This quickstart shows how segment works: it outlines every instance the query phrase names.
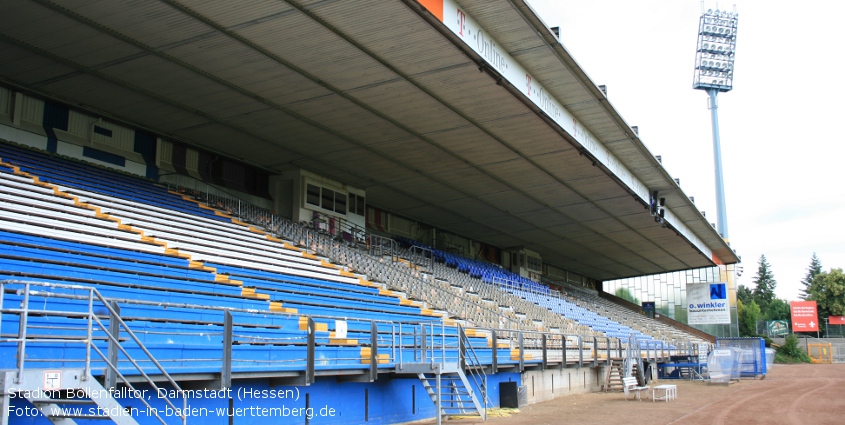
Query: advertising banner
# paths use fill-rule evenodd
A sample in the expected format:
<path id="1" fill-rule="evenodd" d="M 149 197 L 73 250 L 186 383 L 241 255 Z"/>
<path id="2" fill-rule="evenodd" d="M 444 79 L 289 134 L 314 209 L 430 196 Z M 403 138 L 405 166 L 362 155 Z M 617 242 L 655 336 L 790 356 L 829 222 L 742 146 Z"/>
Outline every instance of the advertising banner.
<path id="1" fill-rule="evenodd" d="M 817 305 L 816 301 L 792 301 L 790 304 L 791 308 L 792 326 L 794 332 L 819 332 L 819 327 L 817 313 Z"/>
<path id="2" fill-rule="evenodd" d="M 688 310 L 688 324 L 692 325 L 703 324 L 731 324 L 730 309 L 728 300 L 727 283 L 691 283 L 686 286 Z"/>
<path id="3" fill-rule="evenodd" d="M 832 325 L 845 325 L 845 316 L 829 316 L 829 324 Z"/>
<path id="4" fill-rule="evenodd" d="M 785 320 L 775 320 L 769 321 L 767 323 L 768 336 L 779 336 L 788 334 L 789 330 L 788 326 L 788 322 Z"/>

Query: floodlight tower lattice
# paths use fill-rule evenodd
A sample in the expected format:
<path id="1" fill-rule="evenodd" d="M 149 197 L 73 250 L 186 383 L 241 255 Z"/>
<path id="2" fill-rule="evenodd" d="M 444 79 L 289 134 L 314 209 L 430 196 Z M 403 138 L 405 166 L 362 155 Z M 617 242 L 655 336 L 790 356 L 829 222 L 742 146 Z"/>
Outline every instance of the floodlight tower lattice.
<path id="1" fill-rule="evenodd" d="M 700 18 L 694 75 L 693 88 L 707 91 L 709 98 L 709 108 L 711 112 L 711 119 L 713 139 L 717 210 L 718 217 L 717 224 L 717 230 L 725 240 L 729 239 L 724 188 L 717 108 L 718 108 L 717 96 L 719 92 L 726 92 L 732 90 L 734 70 L 738 15 L 735 6 L 732 12 L 716 10 L 703 10 Z"/>

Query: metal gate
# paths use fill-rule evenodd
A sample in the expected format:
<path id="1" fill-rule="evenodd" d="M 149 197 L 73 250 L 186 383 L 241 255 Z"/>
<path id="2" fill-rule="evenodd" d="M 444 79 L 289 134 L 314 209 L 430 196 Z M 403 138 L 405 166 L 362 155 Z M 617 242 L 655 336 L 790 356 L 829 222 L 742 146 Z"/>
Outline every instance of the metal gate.
<path id="1" fill-rule="evenodd" d="M 845 343 L 832 343 L 831 345 L 832 359 L 833 363 L 845 363 Z"/>
<path id="2" fill-rule="evenodd" d="M 833 363 L 832 347 L 832 343 L 808 343 L 808 353 L 811 359 L 812 363 Z"/>

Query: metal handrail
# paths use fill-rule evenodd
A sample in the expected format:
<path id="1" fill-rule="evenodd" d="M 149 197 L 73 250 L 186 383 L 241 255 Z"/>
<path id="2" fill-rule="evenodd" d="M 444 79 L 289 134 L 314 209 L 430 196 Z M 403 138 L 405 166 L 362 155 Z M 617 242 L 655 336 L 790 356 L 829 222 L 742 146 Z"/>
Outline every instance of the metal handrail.
<path id="1" fill-rule="evenodd" d="M 195 192 L 197 200 L 203 201 L 210 206 L 228 209 L 231 213 L 245 221 L 261 225 L 276 235 L 280 235 L 282 226 L 294 224 L 283 217 L 277 215 L 268 209 L 254 205 L 218 187 L 214 187 L 215 191 L 222 193 L 229 196 L 214 195 L 209 192 L 210 185 L 192 177 L 179 175 L 205 184 L 207 191 L 204 193 L 197 189 L 191 189 L 176 183 L 172 184 L 177 189 Z M 375 235 L 348 220 L 338 217 L 341 231 L 346 224 L 353 236 L 361 234 L 368 244 L 371 255 L 383 256 L 387 252 L 395 262 L 398 254 L 398 246 L 394 240 L 386 237 Z M 561 292 L 550 288 L 548 293 L 539 291 L 532 287 L 522 287 L 514 280 L 493 276 L 494 283 L 498 280 L 503 282 L 502 286 L 567 301 Z M 317 240 L 321 241 L 323 246 L 331 246 L 331 238 L 323 239 L 320 231 L 313 228 L 301 228 L 305 234 L 306 246 L 316 248 Z M 568 282 L 560 282 L 547 278 L 541 280 L 582 292 L 591 296 L 597 296 L 591 290 L 573 285 Z M 425 252 L 418 256 L 427 262 L 430 267 L 433 262 L 433 252 L 430 248 L 414 245 L 409 252 L 411 256 L 415 256 L 415 248 L 431 251 L 428 257 Z M 333 260 L 337 259 L 333 249 L 328 249 L 322 253 Z M 168 189 L 172 183 L 167 183 Z M 382 246 L 378 245 L 374 242 L 379 242 Z M 386 243 L 387 247 L 382 245 Z"/>
<path id="2" fill-rule="evenodd" d="M 0 282 L 0 294 L 4 294 L 8 285 L 24 285 L 24 300 L 20 309 L 0 309 L 3 313 L 18 313 L 20 317 L 20 327 L 18 339 L 4 340 L 10 342 L 18 341 L 17 364 L 17 377 L 18 383 L 24 374 L 26 354 L 26 342 L 51 342 L 82 343 L 86 345 L 83 375 L 81 379 L 86 380 L 90 378 L 91 361 L 91 353 L 92 349 L 98 354 L 109 368 L 135 393 L 132 385 L 109 359 L 93 342 L 93 327 L 94 321 L 105 334 L 109 341 L 114 344 L 123 353 L 126 358 L 157 392 L 158 387 L 137 362 L 128 352 L 94 312 L 94 298 L 101 302 L 127 333 L 173 387 L 177 390 L 177 394 L 181 393 L 181 389 L 175 381 L 149 351 L 135 334 L 121 318 L 107 300 L 93 287 L 40 282 L 36 281 L 5 280 Z M 27 338 L 27 319 L 31 312 L 29 305 L 32 285 L 36 286 L 84 291 L 88 292 L 88 310 L 84 315 L 86 319 L 86 338 L 82 340 L 74 339 L 57 340 L 53 339 Z M 175 411 L 181 412 L 179 416 L 185 425 L 187 419 L 184 413 L 187 403 L 187 399 L 183 398 L 182 409 L 178 409 L 167 396 L 162 398 Z M 141 400 L 163 425 L 167 424 L 142 397 Z M 65 298 L 64 294 L 48 293 L 50 297 Z"/>
<path id="3" fill-rule="evenodd" d="M 484 408 L 484 417 L 486 420 L 487 414 L 487 409 L 490 402 L 488 397 L 487 376 L 482 363 L 465 333 L 463 328 L 459 327 L 458 333 L 464 345 L 468 349 L 461 353 L 465 358 L 473 362 L 472 366 L 476 366 L 467 369 L 477 388 L 480 388 L 482 393 L 482 404 Z M 497 349 L 495 340 L 493 350 Z"/>

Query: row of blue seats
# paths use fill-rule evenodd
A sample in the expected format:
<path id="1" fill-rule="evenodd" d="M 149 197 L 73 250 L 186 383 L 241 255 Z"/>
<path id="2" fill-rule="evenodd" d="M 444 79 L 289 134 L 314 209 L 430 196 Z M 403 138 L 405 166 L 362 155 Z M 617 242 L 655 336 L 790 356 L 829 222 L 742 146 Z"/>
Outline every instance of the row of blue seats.
<path id="1" fill-rule="evenodd" d="M 580 324 L 588 326 L 597 331 L 602 332 L 611 337 L 618 338 L 627 339 L 632 333 L 640 339 L 652 339 L 652 337 L 635 330 L 594 312 L 563 299 L 559 298 L 553 298 L 549 296 L 515 289 L 511 288 L 510 291 L 516 295 L 529 300 L 554 312 L 576 321 Z"/>
<path id="2" fill-rule="evenodd" d="M 495 283 L 499 284 L 506 283 L 517 286 L 521 288 L 543 293 L 550 293 L 550 289 L 546 286 L 536 282 L 493 264 L 478 260 L 470 259 L 434 248 L 417 241 L 403 237 L 398 237 L 397 241 L 403 248 L 416 247 L 424 248 L 432 251 L 435 261 L 446 264 L 447 266 L 455 268 L 462 272 L 466 273 L 487 283 Z"/>
<path id="3" fill-rule="evenodd" d="M 63 175 L 81 181 L 112 188 L 125 188 L 127 193 L 141 193 L 164 199 L 171 198 L 162 196 L 167 193 L 159 187 L 151 185 L 145 180 L 109 170 L 95 167 L 25 148 L 2 143 L 0 143 L 0 158 L 19 166 L 34 170 L 33 174 L 38 174 L 36 170 L 45 170 L 59 172 Z"/>
<path id="4" fill-rule="evenodd" d="M 110 259 L 106 260 L 86 255 L 79 255 L 11 245 L 4 245 L 4 252 L 0 259 L 0 271 L 10 277 L 43 279 L 49 277 L 60 281 L 94 285 L 103 293 L 127 298 L 144 296 L 146 300 L 162 301 L 176 293 L 182 302 L 188 294 L 199 302 L 213 305 L 219 301 L 213 297 L 224 295 L 241 302 L 241 287 L 216 283 L 212 274 L 207 272 L 182 269 L 175 275 L 155 266 Z M 427 316 L 421 316 L 419 308 L 399 305 L 397 298 L 377 295 L 377 289 L 360 287 L 371 294 L 349 291 L 337 286 L 342 285 L 352 287 L 356 286 L 327 281 L 322 281 L 325 289 L 303 286 L 292 292 L 275 292 L 285 289 L 284 284 L 267 280 L 244 278 L 250 283 L 266 285 L 267 291 L 261 291 L 273 295 L 279 295 L 273 300 L 282 301 L 287 308 L 296 308 L 299 314 L 363 317 L 380 320 L 401 320 L 406 321 L 435 320 Z M 267 309 L 266 301 L 247 300 L 256 307 Z M 317 279 L 289 276 L 291 280 L 315 283 Z M 191 281 L 185 281 L 187 272 L 194 275 Z M 140 269 L 150 272 L 146 274 L 133 274 Z M 122 265 L 127 268 L 120 271 L 114 270 Z"/>
<path id="5" fill-rule="evenodd" d="M 204 281 L 195 280 L 189 281 L 149 275 L 135 275 L 117 271 L 87 268 L 74 265 L 63 265 L 13 259 L 0 256 L 0 279 L 33 279 L 57 283 L 61 282 L 93 286 L 106 297 L 162 302 L 167 302 L 175 297 L 181 302 L 189 302 L 197 305 L 222 306 L 268 310 L 269 306 L 267 301 L 254 299 L 242 296 L 242 287 L 217 283 L 212 280 Z M 407 307 L 389 309 L 384 306 L 365 309 L 368 305 L 351 301 L 341 302 L 336 298 L 327 298 L 314 295 L 295 297 L 285 293 L 283 300 L 278 298 L 273 301 L 283 301 L 284 308 L 295 308 L 298 314 L 363 318 L 369 318 L 374 320 L 401 321 L 433 320 L 433 318 L 421 315 L 420 310 Z"/>
<path id="6" fill-rule="evenodd" d="M 0 143 L 0 160 L 18 166 L 21 170 L 37 176 L 43 181 L 108 195 L 120 198 L 220 220 L 227 220 L 216 215 L 211 211 L 200 208 L 196 203 L 186 201 L 179 196 L 171 194 L 164 188 L 155 186 L 144 180 L 128 176 L 115 172 L 93 167 L 6 144 Z"/>
<path id="7" fill-rule="evenodd" d="M 1 232 L 0 245 L 4 247 L 0 262 L 0 272 L 4 272 L 57 278 L 99 280 L 113 284 L 194 292 L 198 291 L 236 296 L 241 295 L 241 289 L 236 286 L 218 284 L 211 272 L 187 269 L 188 261 L 183 259 L 154 262 L 122 259 L 124 255 L 135 254 L 130 251 L 113 248 L 103 250 L 76 243 L 61 243 L 51 246 L 55 239 L 15 234 L 11 232 Z M 348 315 L 351 309 L 355 314 L 376 315 L 387 320 L 408 320 L 408 317 L 398 317 L 394 314 L 411 315 L 414 320 L 421 318 L 419 308 L 410 306 L 400 306 L 397 298 L 379 295 L 377 289 L 329 281 L 214 264 L 219 273 L 225 273 L 242 280 L 249 287 L 260 287 L 260 292 L 271 295 L 274 301 L 280 301 L 293 308 L 292 303 L 316 315 L 319 307 L 331 306 L 330 309 L 343 310 L 343 315 Z M 144 254 L 144 260 L 155 260 L 168 257 L 163 255 Z M 332 315 L 327 309 L 321 308 L 319 313 Z M 171 261 L 182 264 L 162 264 Z M 386 313 L 394 313 L 387 319 Z"/>
<path id="8" fill-rule="evenodd" d="M 194 373 L 219 371 L 221 366 L 222 330 L 219 326 L 174 324 L 163 326 L 159 323 L 133 321 L 130 326 L 154 356 L 172 372 Z M 253 370 L 273 371 L 278 370 L 303 370 L 306 361 L 303 346 L 307 336 L 304 331 L 267 329 L 259 331 L 247 326 L 237 325 L 234 330 L 236 345 L 233 349 L 234 372 Z M 84 359 L 81 343 L 48 341 L 28 344 L 27 358 L 33 361 L 40 361 L 44 367 L 78 367 L 78 364 L 69 364 L 67 359 Z M 344 367 L 360 368 L 362 363 L 360 347 L 331 347 L 329 339 L 318 335 L 316 353 L 318 359 L 317 368 L 335 369 Z M 42 317 L 30 320 L 29 327 L 52 332 L 52 337 L 82 340 L 86 335 L 84 318 Z M 413 361 L 420 353 L 413 348 L 420 343 L 410 333 L 401 338 L 388 334 L 379 334 L 380 350 L 395 359 L 379 367 L 390 368 L 401 358 L 407 362 Z M 444 355 L 452 360 L 457 358 L 457 339 L 447 340 L 446 350 L 435 350 L 428 353 L 436 359 Z M 492 359 L 492 349 L 486 348 L 486 340 L 475 338 L 474 350 L 483 359 Z M 17 331 L 18 324 L 14 317 L 3 320 L 3 333 L 8 335 Z M 0 352 L 5 359 L 14 359 L 14 344 L 0 344 Z M 107 345 L 104 332 L 95 331 L 93 335 L 97 345 L 104 353 Z M 123 344 L 137 360 L 146 358 L 132 342 Z M 509 363 L 509 350 L 500 348 L 497 353 L 502 363 Z M 21 303 L 20 297 L 8 297 L 5 308 Z M 352 333 L 346 337 L 358 337 L 362 339 L 370 336 L 368 332 Z M 123 371 L 134 373 L 131 368 Z M 77 304 L 85 304 L 81 299 Z M 151 365 L 147 372 L 153 371 Z"/>

